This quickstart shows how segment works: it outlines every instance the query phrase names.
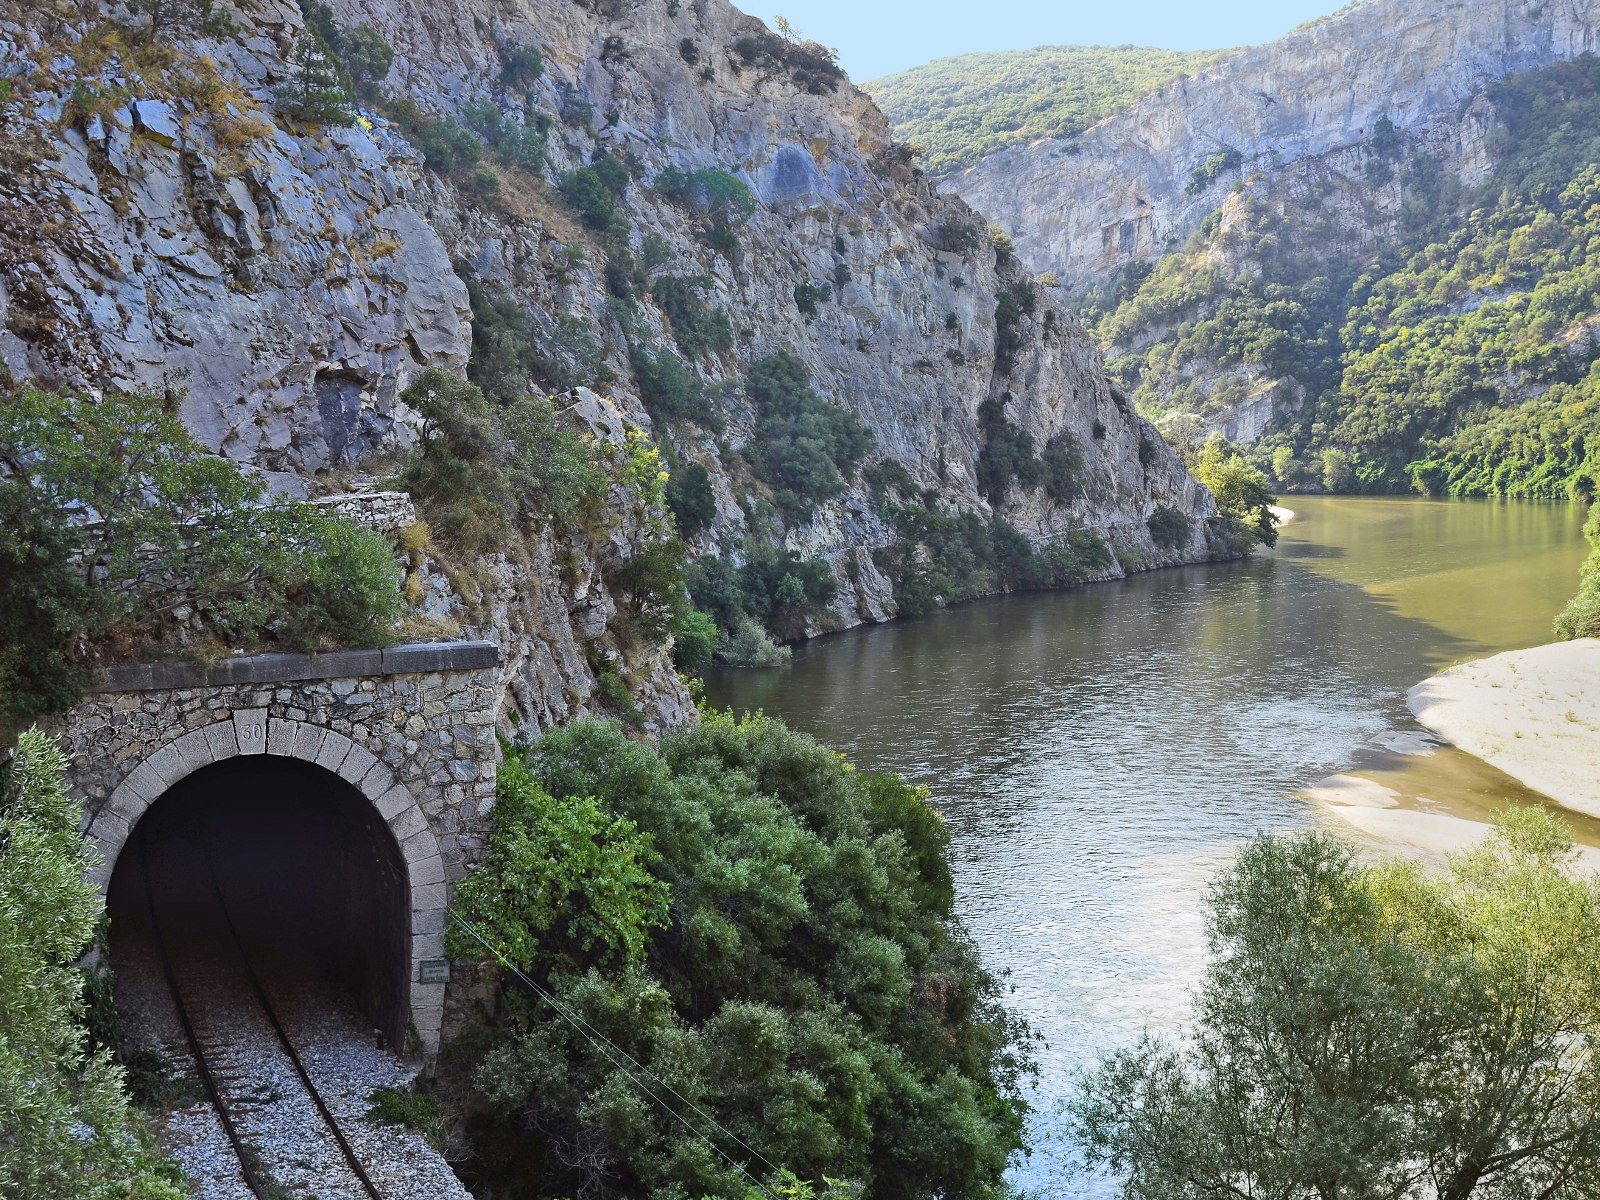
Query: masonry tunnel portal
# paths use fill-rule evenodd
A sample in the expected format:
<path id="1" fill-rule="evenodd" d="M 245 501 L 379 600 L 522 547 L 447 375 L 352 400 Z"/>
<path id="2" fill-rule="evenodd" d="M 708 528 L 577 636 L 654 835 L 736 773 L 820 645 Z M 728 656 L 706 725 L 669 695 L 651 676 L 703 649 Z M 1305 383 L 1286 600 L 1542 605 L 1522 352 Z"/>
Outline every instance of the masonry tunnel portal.
<path id="1" fill-rule="evenodd" d="M 299 759 L 260 753 L 212 763 L 175 783 L 141 816 L 118 855 L 108 891 L 110 962 L 118 977 L 118 1006 L 138 1004 L 140 978 L 150 984 L 165 951 L 167 967 L 192 976 L 230 963 L 280 995 L 300 996 L 334 989 L 394 1048 L 403 1045 L 409 1013 L 408 980 L 411 968 L 411 895 L 406 863 L 390 830 L 370 800 L 338 774 Z"/>

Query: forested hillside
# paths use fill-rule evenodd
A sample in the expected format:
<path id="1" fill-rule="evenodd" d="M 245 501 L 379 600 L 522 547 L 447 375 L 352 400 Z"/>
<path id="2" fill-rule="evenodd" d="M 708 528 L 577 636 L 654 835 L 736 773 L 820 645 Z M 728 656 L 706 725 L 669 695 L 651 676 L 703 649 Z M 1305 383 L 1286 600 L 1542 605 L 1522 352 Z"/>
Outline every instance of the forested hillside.
<path id="1" fill-rule="evenodd" d="M 1117 379 L 1181 443 L 1215 429 L 1254 443 L 1256 457 L 1286 487 L 1548 497 L 1591 493 L 1600 459 L 1600 350 L 1594 333 L 1600 320 L 1600 60 L 1586 57 L 1497 81 L 1485 90 L 1492 117 L 1482 142 L 1484 169 L 1470 187 L 1425 142 L 1382 122 L 1359 150 L 1270 182 L 1259 176 L 1243 182 L 1184 247 L 1149 268 L 1132 267 L 1090 304 Z"/>
<path id="2" fill-rule="evenodd" d="M 864 84 L 903 140 L 924 147 L 926 167 L 937 175 L 957 171 L 1006 146 L 1043 137 L 1070 137 L 1121 106 L 1216 57 L 1218 52 L 1178 52 L 1144 46 L 1040 46 L 1022 51 L 972 53 L 938 60 Z"/>

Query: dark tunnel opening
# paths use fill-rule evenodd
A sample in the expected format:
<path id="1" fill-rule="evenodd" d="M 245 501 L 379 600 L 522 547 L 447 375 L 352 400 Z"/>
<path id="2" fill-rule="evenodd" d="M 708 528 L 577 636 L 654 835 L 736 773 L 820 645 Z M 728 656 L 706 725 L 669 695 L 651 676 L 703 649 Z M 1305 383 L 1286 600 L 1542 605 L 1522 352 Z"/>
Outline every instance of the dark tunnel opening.
<path id="1" fill-rule="evenodd" d="M 363 794 L 331 772 L 296 759 L 254 754 L 203 767 L 171 788 L 141 818 L 119 855 L 108 890 L 110 960 L 113 971 L 155 947 L 153 912 L 170 955 L 204 959 L 241 951 L 254 970 L 268 980 L 314 979 L 344 990 L 373 1027 L 396 1049 L 403 1044 L 408 1018 L 410 888 L 403 858 L 383 820 Z"/>

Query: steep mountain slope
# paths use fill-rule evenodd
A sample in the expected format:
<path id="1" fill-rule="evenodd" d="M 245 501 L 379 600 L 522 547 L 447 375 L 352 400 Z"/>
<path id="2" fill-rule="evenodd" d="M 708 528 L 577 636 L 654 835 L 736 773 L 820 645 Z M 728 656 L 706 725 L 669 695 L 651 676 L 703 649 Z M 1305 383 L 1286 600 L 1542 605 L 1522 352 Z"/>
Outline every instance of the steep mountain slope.
<path id="1" fill-rule="evenodd" d="M 5 171 L 0 173 L 0 359 L 16 380 L 167 395 L 200 440 L 293 494 L 370 489 L 430 433 L 403 391 L 428 367 L 470 375 L 496 403 L 533 388 L 561 392 L 569 417 L 619 465 L 603 503 L 582 520 L 532 517 L 513 542 L 489 553 L 442 544 L 423 597 L 428 610 L 498 635 L 510 651 L 504 682 L 512 708 L 539 726 L 634 693 L 650 721 L 673 724 L 686 710 L 661 634 L 640 616 L 671 583 L 671 549 L 652 507 L 656 471 L 624 425 L 649 429 L 684 490 L 668 494 L 702 570 L 695 598 L 732 629 L 748 617 L 783 637 L 837 628 L 975 592 L 1068 581 L 1231 551 L 1206 524 L 1213 501 L 1104 377 L 1096 343 L 981 234 L 985 221 L 908 164 L 879 113 L 816 46 L 788 43 L 719 0 L 537 0 L 307 4 L 315 29 L 285 0 L 241 0 L 210 24 L 201 5 L 165 3 L 133 30 L 70 5 L 7 3 L 0 26 Z M 1159 507 L 1198 519 L 1157 545 L 1146 521 Z"/>
<path id="2" fill-rule="evenodd" d="M 968 195 L 1012 194 L 1018 244 L 1039 266 L 1059 269 L 1106 347 L 1114 377 L 1179 446 L 1193 446 L 1213 431 L 1245 444 L 1280 487 L 1553 496 L 1592 490 L 1591 331 L 1599 307 L 1589 262 L 1588 180 L 1600 154 L 1589 132 L 1596 117 L 1595 68 L 1586 54 L 1600 35 L 1600 5 L 1374 0 L 1265 46 L 1241 52 L 1101 123 L 1067 156 L 1048 144 L 991 157 L 957 182 Z"/>
<path id="3" fill-rule="evenodd" d="M 1273 176 L 1303 160 L 1354 148 L 1372 137 L 1381 117 L 1402 132 L 1422 135 L 1437 124 L 1440 153 L 1469 175 L 1482 172 L 1481 143 L 1487 118 L 1472 102 L 1486 81 L 1600 48 L 1600 3 L 1590 0 L 1369 0 L 1270 44 L 1238 51 L 1195 75 L 1168 85 L 1071 140 L 1054 139 L 1003 150 L 951 181 L 955 191 L 1014 233 L 1020 254 L 1038 270 L 1052 269 L 1070 290 L 1104 283 L 1130 262 L 1145 262 L 1181 245 L 1220 204 L 1229 185 L 1251 174 Z"/>
<path id="4" fill-rule="evenodd" d="M 970 53 L 938 60 L 865 83 L 863 87 L 881 107 L 900 139 L 924 147 L 924 165 L 938 175 L 964 170 L 998 149 L 1043 138 L 1070 139 L 1101 119 L 1185 73 L 1192 73 L 1218 56 L 1218 52 L 1183 52 L 1136 46 L 1065 46 L 1040 46 L 1024 51 Z"/>
<path id="5" fill-rule="evenodd" d="M 1588 57 L 1495 81 L 1474 106 L 1489 119 L 1482 153 L 1488 175 L 1469 188 L 1424 139 L 1389 130 L 1339 161 L 1309 160 L 1271 180 L 1254 179 L 1205 223 L 1183 251 L 1163 258 L 1148 277 L 1124 276 L 1123 299 L 1100 322 L 1115 372 L 1180 443 L 1211 429 L 1256 444 L 1256 454 L 1284 486 L 1557 497 L 1592 492 L 1600 461 L 1595 324 L 1600 318 L 1600 263 L 1594 258 L 1600 110 L 1600 60 Z"/>

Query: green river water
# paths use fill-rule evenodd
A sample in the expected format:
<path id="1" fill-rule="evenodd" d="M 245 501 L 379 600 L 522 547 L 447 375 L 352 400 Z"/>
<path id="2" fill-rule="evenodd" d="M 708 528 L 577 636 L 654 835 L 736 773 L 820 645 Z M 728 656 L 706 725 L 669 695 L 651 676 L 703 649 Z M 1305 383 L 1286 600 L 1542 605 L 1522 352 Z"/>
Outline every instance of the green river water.
<path id="1" fill-rule="evenodd" d="M 1480 818 L 1505 801 L 1536 802 L 1507 778 L 1448 747 L 1416 755 L 1405 689 L 1452 662 L 1547 640 L 1551 618 L 1574 588 L 1584 550 L 1577 507 L 1530 503 L 1297 497 L 1277 550 L 1241 563 L 1174 569 L 1061 593 L 999 598 L 918 619 L 850 631 L 798 647 L 790 667 L 764 671 L 716 671 L 706 682 L 711 703 L 768 712 L 838 748 L 864 767 L 894 770 L 928 786 L 951 825 L 959 909 L 992 969 L 1008 973 L 1012 1002 L 1044 1036 L 1031 1157 L 1015 1168 L 1017 1182 L 1046 1196 L 1109 1197 L 1109 1182 L 1077 1174 L 1055 1110 L 1078 1069 L 1147 1028 L 1175 1032 L 1187 1014 L 1187 994 L 1203 964 L 1201 901 L 1206 880 L 1246 837 L 1325 821 L 1349 830 L 1305 789 L 1332 773 L 1350 771 L 1393 790 L 1401 807 Z M 1600 844 L 1600 827 L 1582 826 L 1579 837 Z"/>

